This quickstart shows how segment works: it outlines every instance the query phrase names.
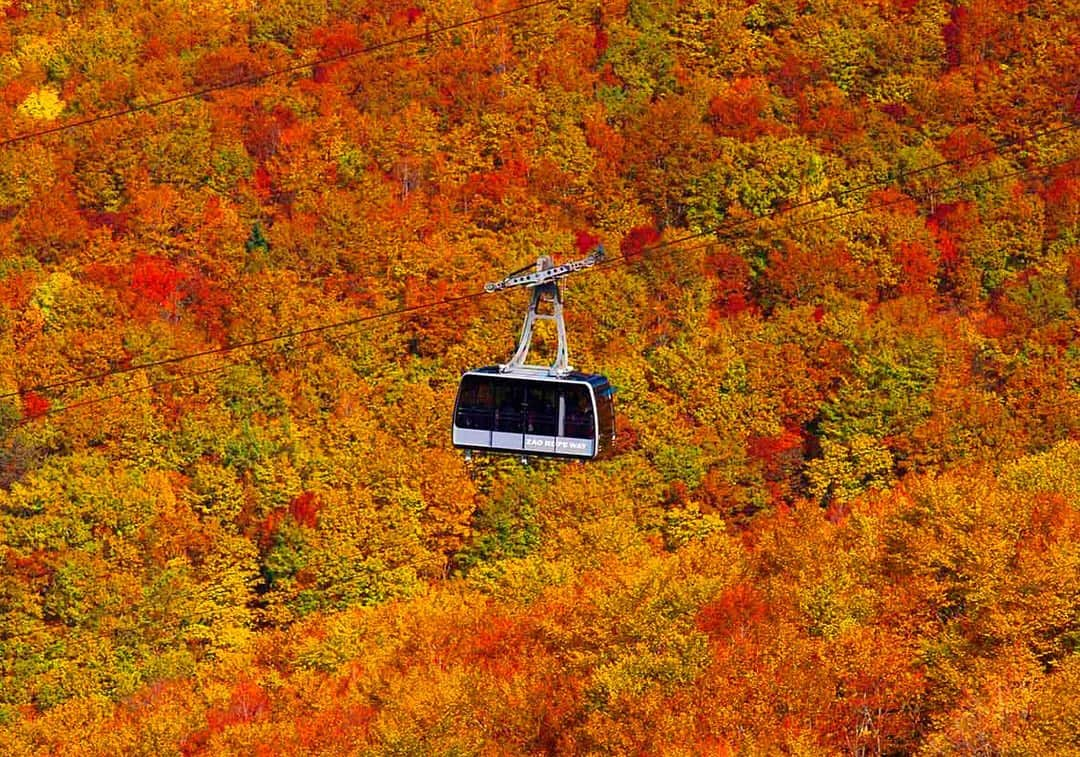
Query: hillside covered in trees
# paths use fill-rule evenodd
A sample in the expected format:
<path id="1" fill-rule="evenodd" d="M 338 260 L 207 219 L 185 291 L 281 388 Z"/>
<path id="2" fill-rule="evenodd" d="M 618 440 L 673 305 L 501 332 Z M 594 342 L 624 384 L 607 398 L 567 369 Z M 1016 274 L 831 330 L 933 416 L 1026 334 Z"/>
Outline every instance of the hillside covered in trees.
<path id="1" fill-rule="evenodd" d="M 393 0 L 0 0 L 0 742 L 6 755 L 533 754 L 1080 754 L 1080 5 L 1074 0 L 450 0 L 436 4 Z M 467 465 L 448 437 L 460 372 L 509 358 L 528 297 L 522 290 L 483 295 L 483 285 L 546 254 L 569 261 L 602 243 L 609 263 L 565 281 L 572 363 L 611 378 L 619 417 L 615 454 L 590 464 L 484 458 Z"/>

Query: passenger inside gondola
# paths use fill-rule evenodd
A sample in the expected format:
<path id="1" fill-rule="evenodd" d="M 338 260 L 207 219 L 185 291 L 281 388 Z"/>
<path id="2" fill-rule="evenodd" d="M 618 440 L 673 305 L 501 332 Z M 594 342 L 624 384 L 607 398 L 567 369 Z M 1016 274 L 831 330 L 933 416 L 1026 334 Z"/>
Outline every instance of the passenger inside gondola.
<path id="1" fill-rule="evenodd" d="M 496 384 L 495 391 L 495 398 L 496 406 L 494 430 L 499 432 L 518 433 L 523 433 L 523 407 L 524 392 L 521 387 L 512 385 Z"/>
<path id="2" fill-rule="evenodd" d="M 566 396 L 566 415 L 564 425 L 565 436 L 579 438 L 591 438 L 594 433 L 594 423 L 592 407 L 588 394 L 584 389 L 576 387 L 568 390 Z"/>
<path id="3" fill-rule="evenodd" d="M 557 393 L 554 388 L 533 386 L 529 388 L 528 399 L 528 415 L 527 432 L 536 435 L 555 436 L 557 428 Z"/>

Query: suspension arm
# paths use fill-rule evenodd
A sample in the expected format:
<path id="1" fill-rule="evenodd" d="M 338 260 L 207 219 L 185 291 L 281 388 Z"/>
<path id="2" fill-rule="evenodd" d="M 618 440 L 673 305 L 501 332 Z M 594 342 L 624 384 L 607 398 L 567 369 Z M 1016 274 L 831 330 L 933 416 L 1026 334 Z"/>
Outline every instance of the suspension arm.
<path id="1" fill-rule="evenodd" d="M 582 259 L 550 267 L 550 258 L 546 259 L 549 267 L 544 267 L 545 258 L 541 258 L 538 262 L 537 269 L 529 273 L 511 275 L 498 282 L 485 283 L 484 290 L 489 293 L 516 287 L 533 287 L 548 283 L 593 266 L 604 259 L 604 251 L 602 246 L 598 246 L 594 251 Z"/>

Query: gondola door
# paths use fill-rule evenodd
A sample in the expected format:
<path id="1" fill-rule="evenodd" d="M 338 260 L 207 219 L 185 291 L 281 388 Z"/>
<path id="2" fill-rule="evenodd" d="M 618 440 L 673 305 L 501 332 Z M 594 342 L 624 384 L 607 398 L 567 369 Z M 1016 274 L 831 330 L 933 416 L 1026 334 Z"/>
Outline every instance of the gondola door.
<path id="1" fill-rule="evenodd" d="M 524 450 L 525 428 L 526 390 L 524 382 L 507 379 L 495 379 L 494 384 L 494 424 L 492 434 L 492 448 L 510 451 L 520 451 Z"/>
<path id="2" fill-rule="evenodd" d="M 533 381 L 528 383 L 525 414 L 525 432 L 523 438 L 523 447 L 526 453 L 539 453 L 552 454 L 556 452 L 556 439 L 559 415 L 559 394 L 556 383 L 551 382 Z"/>
<path id="3" fill-rule="evenodd" d="M 587 385 L 567 382 L 560 393 L 559 433 L 556 442 L 556 450 L 561 454 L 582 457 L 593 457 L 596 453 L 597 434 L 596 429 L 596 415 L 592 396 Z"/>

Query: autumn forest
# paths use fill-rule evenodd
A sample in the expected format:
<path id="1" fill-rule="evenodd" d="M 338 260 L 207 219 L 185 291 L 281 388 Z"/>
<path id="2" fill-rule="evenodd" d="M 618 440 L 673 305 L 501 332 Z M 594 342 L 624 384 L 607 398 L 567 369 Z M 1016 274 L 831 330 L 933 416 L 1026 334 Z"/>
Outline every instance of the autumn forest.
<path id="1" fill-rule="evenodd" d="M 1080 755 L 1080 2 L 1071 0 L 161 0 L 0 0 L 0 752 L 6 755 Z M 610 456 L 590 463 L 464 455 L 450 444 L 455 393 L 462 371 L 510 358 L 529 292 L 483 287 L 547 254 L 562 263 L 601 246 L 606 261 L 563 281 L 571 362 L 614 385 L 618 433 Z M 537 350 L 550 361 L 553 330 L 541 323 Z"/>

